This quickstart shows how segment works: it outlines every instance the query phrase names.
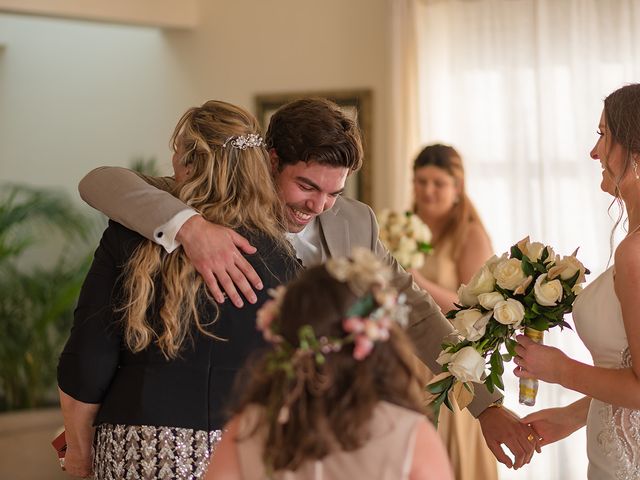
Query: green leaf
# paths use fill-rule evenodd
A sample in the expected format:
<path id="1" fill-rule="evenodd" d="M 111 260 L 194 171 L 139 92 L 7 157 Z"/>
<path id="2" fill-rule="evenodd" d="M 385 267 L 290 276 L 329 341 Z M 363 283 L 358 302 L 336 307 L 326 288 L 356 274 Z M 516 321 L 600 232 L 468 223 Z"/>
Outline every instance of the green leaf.
<path id="1" fill-rule="evenodd" d="M 432 394 L 438 394 L 449 390 L 451 387 L 456 377 L 450 376 L 432 384 L 428 384 L 426 387 L 427 391 Z"/>
<path id="2" fill-rule="evenodd" d="M 518 245 L 513 245 L 510 250 L 510 257 L 512 258 L 516 258 L 520 260 L 522 260 L 523 254 L 517 246 Z"/>
<path id="3" fill-rule="evenodd" d="M 547 246 L 546 245 L 542 252 L 540 259 L 540 262 L 542 263 L 546 262 L 545 261 L 549 256 L 549 251 Z"/>
<path id="4" fill-rule="evenodd" d="M 521 265 L 523 271 L 526 276 L 529 276 L 534 274 L 536 270 L 534 266 L 526 256 L 523 256 Z"/>

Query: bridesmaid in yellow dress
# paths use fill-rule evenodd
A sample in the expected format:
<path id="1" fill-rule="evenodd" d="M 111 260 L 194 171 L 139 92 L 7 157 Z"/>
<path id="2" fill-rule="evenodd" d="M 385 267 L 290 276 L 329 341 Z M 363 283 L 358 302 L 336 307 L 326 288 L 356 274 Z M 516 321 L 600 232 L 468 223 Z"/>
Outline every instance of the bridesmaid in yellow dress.
<path id="1" fill-rule="evenodd" d="M 420 270 L 411 270 L 416 283 L 431 294 L 444 313 L 454 308 L 460 283 L 468 283 L 473 275 L 493 253 L 489 237 L 471 201 L 465 193 L 464 172 L 461 157 L 455 149 L 448 145 L 434 144 L 424 148 L 414 161 L 414 211 L 431 230 L 433 251 L 426 259 L 425 264 Z M 440 414 L 438 430 L 447 448 L 457 480 L 498 480 L 496 459 L 486 445 L 479 423 L 466 409 L 453 413 L 443 407 Z M 430 378 L 433 374 L 425 372 Z"/>

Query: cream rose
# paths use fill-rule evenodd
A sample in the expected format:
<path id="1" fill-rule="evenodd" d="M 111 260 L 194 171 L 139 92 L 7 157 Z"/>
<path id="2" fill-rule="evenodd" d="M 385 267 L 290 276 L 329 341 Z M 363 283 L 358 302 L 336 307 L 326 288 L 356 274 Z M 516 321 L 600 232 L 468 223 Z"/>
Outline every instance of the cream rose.
<path id="1" fill-rule="evenodd" d="M 483 293 L 478 296 L 478 301 L 481 306 L 488 310 L 493 310 L 496 304 L 505 298 L 498 292 L 490 292 L 488 293 Z"/>
<path id="2" fill-rule="evenodd" d="M 478 297 L 472 293 L 466 285 L 462 284 L 458 289 L 457 293 L 458 299 L 458 303 L 465 306 L 473 306 L 477 304 Z"/>
<path id="3" fill-rule="evenodd" d="M 525 309 L 521 302 L 510 298 L 509 299 L 498 302 L 493 309 L 493 316 L 498 322 L 504 325 L 511 325 L 515 328 L 518 328 L 524 318 Z"/>
<path id="4" fill-rule="evenodd" d="M 453 354 L 445 351 L 442 351 L 436 360 L 437 364 L 443 365 L 449 362 L 450 361 Z"/>
<path id="5" fill-rule="evenodd" d="M 494 274 L 496 282 L 501 288 L 508 290 L 514 290 L 525 280 L 525 276 L 521 266 L 521 261 L 514 258 L 512 259 L 504 260 L 498 263 L 495 267 Z"/>
<path id="6" fill-rule="evenodd" d="M 558 279 L 547 281 L 547 274 L 543 274 L 538 277 L 534 285 L 534 295 L 538 304 L 545 306 L 556 306 L 561 299 L 563 292 L 562 285 Z"/>
<path id="7" fill-rule="evenodd" d="M 562 280 L 567 280 L 574 276 L 578 272 L 580 272 L 576 284 L 582 283 L 586 281 L 585 274 L 586 270 L 583 264 L 574 256 L 565 256 L 552 267 L 549 271 L 548 276 L 551 280 L 559 276 Z"/>
<path id="8" fill-rule="evenodd" d="M 495 283 L 495 279 L 493 275 L 490 271 L 488 267 L 484 266 L 474 274 L 467 286 L 474 295 L 478 295 L 482 293 L 488 293 L 494 290 Z"/>
<path id="9" fill-rule="evenodd" d="M 495 279 L 488 267 L 484 265 L 473 276 L 468 285 L 462 285 L 458 290 L 458 296 L 463 305 L 468 306 L 472 306 L 478 304 L 478 295 L 494 291 Z"/>
<path id="10" fill-rule="evenodd" d="M 508 259 L 508 255 L 505 251 L 499 258 L 497 255 L 493 255 L 490 259 L 485 262 L 485 265 L 489 270 L 492 274 L 495 274 L 495 267 L 500 263 Z"/>
<path id="11" fill-rule="evenodd" d="M 484 334 L 491 315 L 492 314 L 484 314 L 477 309 L 469 309 L 458 312 L 452 322 L 453 327 L 466 339 L 470 341 L 475 341 L 481 338 Z"/>
<path id="12" fill-rule="evenodd" d="M 469 381 L 481 383 L 485 368 L 485 360 L 473 347 L 467 346 L 452 355 L 448 365 L 449 372 L 461 382 L 469 382 Z"/>

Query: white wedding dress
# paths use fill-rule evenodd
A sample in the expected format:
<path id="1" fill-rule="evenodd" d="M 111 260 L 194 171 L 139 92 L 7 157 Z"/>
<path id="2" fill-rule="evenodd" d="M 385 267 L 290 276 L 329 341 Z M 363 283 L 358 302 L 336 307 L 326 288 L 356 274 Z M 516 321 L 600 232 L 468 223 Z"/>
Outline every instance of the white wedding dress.
<path id="1" fill-rule="evenodd" d="M 612 405 L 593 399 L 590 406 L 587 422 L 587 450 L 589 461 L 588 480 L 623 480 L 640 479 L 640 410 L 633 410 Z M 573 315 L 577 332 L 592 355 L 594 365 L 606 368 L 623 368 L 631 366 L 631 358 L 620 305 L 614 291 L 614 267 L 611 267 L 584 289 L 574 304 Z"/>

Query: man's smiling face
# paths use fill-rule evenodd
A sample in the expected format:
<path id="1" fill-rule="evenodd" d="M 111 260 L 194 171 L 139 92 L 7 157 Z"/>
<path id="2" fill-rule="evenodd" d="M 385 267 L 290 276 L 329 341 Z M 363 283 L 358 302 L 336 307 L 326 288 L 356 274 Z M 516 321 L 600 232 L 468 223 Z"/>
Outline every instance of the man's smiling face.
<path id="1" fill-rule="evenodd" d="M 279 196 L 285 207 L 285 216 L 288 231 L 294 233 L 300 232 L 315 217 L 332 207 L 339 195 L 343 192 L 349 169 L 345 167 L 336 167 L 315 162 L 299 162 L 285 166 L 279 171 L 275 159 L 274 166 L 274 180 Z"/>

